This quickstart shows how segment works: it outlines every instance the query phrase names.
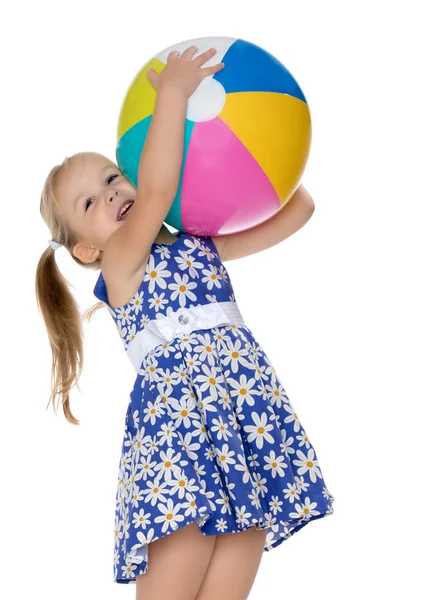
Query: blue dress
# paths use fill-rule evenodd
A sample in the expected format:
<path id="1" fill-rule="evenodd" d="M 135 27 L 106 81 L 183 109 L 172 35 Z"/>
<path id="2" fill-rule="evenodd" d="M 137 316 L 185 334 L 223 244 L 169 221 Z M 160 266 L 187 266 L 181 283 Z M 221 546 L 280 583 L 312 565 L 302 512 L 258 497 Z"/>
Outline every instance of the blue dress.
<path id="1" fill-rule="evenodd" d="M 113 580 L 118 583 L 135 583 L 135 577 L 148 571 L 148 544 L 194 521 L 204 535 L 220 535 L 255 527 L 266 530 L 265 551 L 273 549 L 308 523 L 332 513 L 334 498 L 327 489 L 315 451 L 271 363 L 248 327 L 243 322 L 210 326 L 213 321 L 193 318 L 194 312 L 237 307 L 231 280 L 211 237 L 179 232 L 173 245 L 153 244 L 143 280 L 138 290 L 130 302 L 116 309 L 109 305 L 105 283 L 101 272 L 94 288 L 95 296 L 106 303 L 136 370 L 136 377 L 126 413 L 115 508 Z M 167 335 L 163 338 L 148 325 L 162 326 Z M 192 316 L 192 325 L 183 326 Z"/>

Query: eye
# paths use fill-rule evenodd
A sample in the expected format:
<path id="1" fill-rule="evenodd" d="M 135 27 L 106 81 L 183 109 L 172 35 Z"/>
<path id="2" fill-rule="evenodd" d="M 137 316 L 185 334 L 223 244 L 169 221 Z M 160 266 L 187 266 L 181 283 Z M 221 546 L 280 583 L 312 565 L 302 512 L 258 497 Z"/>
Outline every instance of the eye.
<path id="1" fill-rule="evenodd" d="M 117 175 L 119 174 L 112 174 L 114 175 L 110 175 L 107 179 L 107 185 L 109 184 L 112 179 L 113 177 L 113 179 L 119 176 Z"/>
<path id="2" fill-rule="evenodd" d="M 117 174 L 113 174 L 109 176 L 106 181 L 106 182 L 108 186 L 111 182 L 111 181 L 120 176 Z M 85 212 L 87 211 L 90 205 L 89 203 L 92 203 L 93 199 L 92 198 L 88 198 L 85 204 Z"/>

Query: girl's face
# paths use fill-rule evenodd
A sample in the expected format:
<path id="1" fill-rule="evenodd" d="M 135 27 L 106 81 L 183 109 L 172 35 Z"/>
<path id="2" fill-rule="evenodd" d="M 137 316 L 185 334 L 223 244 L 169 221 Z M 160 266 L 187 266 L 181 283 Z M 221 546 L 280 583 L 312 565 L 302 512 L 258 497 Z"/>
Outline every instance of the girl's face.
<path id="1" fill-rule="evenodd" d="M 87 153 L 73 158 L 67 170 L 59 176 L 55 190 L 61 216 L 68 224 L 79 240 L 73 249 L 73 254 L 82 261 L 88 263 L 93 262 L 104 249 L 111 235 L 123 225 L 126 215 L 122 221 L 117 221 L 119 211 L 125 201 L 136 199 L 136 190 L 132 185 L 123 175 L 117 166 L 104 156 L 94 153 Z"/>

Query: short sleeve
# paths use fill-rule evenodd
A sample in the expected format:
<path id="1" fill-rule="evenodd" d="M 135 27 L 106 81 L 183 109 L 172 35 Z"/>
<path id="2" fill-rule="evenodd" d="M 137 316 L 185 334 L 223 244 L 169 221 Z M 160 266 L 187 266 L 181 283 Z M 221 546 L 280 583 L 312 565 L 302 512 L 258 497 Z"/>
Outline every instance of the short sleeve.
<path id="1" fill-rule="evenodd" d="M 95 286 L 93 290 L 94 295 L 100 300 L 104 302 L 109 305 L 107 290 L 104 279 L 101 271 L 100 274 L 96 282 Z"/>

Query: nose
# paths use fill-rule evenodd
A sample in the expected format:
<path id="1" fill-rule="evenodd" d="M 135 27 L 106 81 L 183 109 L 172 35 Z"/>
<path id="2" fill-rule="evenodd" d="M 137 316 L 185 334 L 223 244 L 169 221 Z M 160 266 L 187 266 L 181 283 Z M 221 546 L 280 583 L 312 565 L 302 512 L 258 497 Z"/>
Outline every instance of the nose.
<path id="1" fill-rule="evenodd" d="M 114 194 L 109 196 L 109 202 L 112 202 L 116 194 L 117 195 L 118 195 L 118 191 L 117 190 Z"/>

